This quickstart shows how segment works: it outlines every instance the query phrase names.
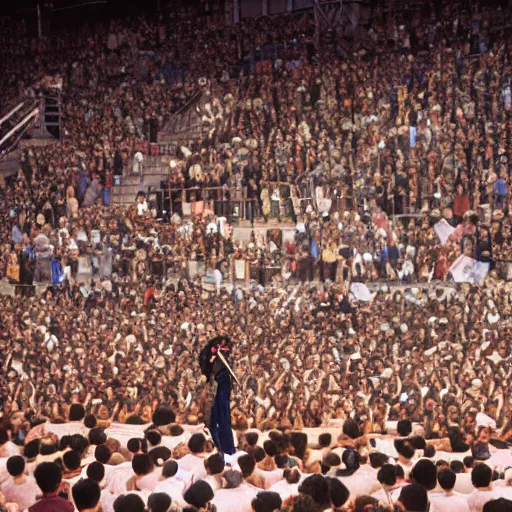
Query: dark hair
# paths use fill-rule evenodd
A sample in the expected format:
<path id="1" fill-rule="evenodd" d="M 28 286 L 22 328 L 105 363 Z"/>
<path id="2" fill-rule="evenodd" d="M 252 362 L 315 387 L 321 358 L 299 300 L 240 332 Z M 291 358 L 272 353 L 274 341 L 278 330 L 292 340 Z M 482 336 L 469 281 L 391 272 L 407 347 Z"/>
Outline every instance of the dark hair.
<path id="1" fill-rule="evenodd" d="M 304 494 L 299 494 L 298 496 L 294 497 L 292 502 L 293 506 L 293 512 L 318 512 L 318 507 L 316 503 L 312 497 L 308 495 Z"/>
<path id="2" fill-rule="evenodd" d="M 25 468 L 25 461 L 22 456 L 16 455 L 17 456 L 12 456 L 8 458 L 6 465 L 7 470 L 9 474 L 13 477 L 17 477 L 23 473 Z"/>
<path id="3" fill-rule="evenodd" d="M 38 486 L 44 494 L 55 492 L 58 488 L 62 479 L 62 472 L 59 466 L 54 462 L 42 462 L 35 467 L 34 476 Z"/>
<path id="4" fill-rule="evenodd" d="M 85 409 L 83 405 L 78 403 L 74 403 L 70 406 L 69 413 L 69 421 L 80 421 L 84 419 L 85 413 Z"/>
<path id="5" fill-rule="evenodd" d="M 102 481 L 105 476 L 105 469 L 103 464 L 97 461 L 94 461 L 88 465 L 86 472 L 88 478 L 98 483 Z"/>
<path id="6" fill-rule="evenodd" d="M 111 451 L 107 445 L 105 444 L 101 444 L 103 445 L 96 446 L 94 454 L 96 461 L 97 461 L 103 464 L 107 464 L 111 457 Z"/>
<path id="7" fill-rule="evenodd" d="M 153 446 L 156 446 L 160 444 L 162 437 L 161 433 L 159 431 L 155 430 L 149 430 L 145 432 L 145 437 L 149 444 Z"/>
<path id="8" fill-rule="evenodd" d="M 0 445 L 2 445 L 8 442 L 9 440 L 8 429 L 4 427 L 5 428 L 0 428 Z"/>
<path id="9" fill-rule="evenodd" d="M 188 445 L 189 450 L 193 454 L 200 453 L 204 451 L 206 443 L 206 439 L 204 435 L 200 433 L 194 433 L 189 440 Z"/>
<path id="10" fill-rule="evenodd" d="M 89 432 L 89 441 L 91 445 L 99 445 L 103 444 L 107 441 L 107 437 L 104 431 L 106 429 L 103 427 L 94 427 L 96 428 L 92 428 Z"/>
<path id="11" fill-rule="evenodd" d="M 271 457 L 275 457 L 278 453 L 277 446 L 274 442 L 270 440 L 266 440 L 263 445 L 263 448 L 267 456 Z"/>
<path id="12" fill-rule="evenodd" d="M 172 498 L 168 494 L 163 492 L 154 493 L 149 496 L 148 501 L 148 509 L 152 512 L 167 512 L 172 502 Z"/>
<path id="13" fill-rule="evenodd" d="M 364 512 L 369 509 L 371 510 L 376 508 L 378 504 L 378 500 L 370 495 L 360 495 L 355 499 L 353 511 L 356 512 Z"/>
<path id="14" fill-rule="evenodd" d="M 380 483 L 384 485 L 392 486 L 396 484 L 397 474 L 394 465 L 390 464 L 384 464 L 379 470 L 377 474 L 377 478 Z"/>
<path id="15" fill-rule="evenodd" d="M 253 456 L 256 462 L 258 463 L 264 460 L 266 455 L 264 450 L 262 447 L 258 447 L 254 450 L 253 455 Z"/>
<path id="16" fill-rule="evenodd" d="M 136 494 L 131 493 L 118 496 L 114 502 L 113 506 L 115 512 L 145 512 L 145 507 L 144 502 L 140 496 Z"/>
<path id="17" fill-rule="evenodd" d="M 434 457 L 436 453 L 436 449 L 435 448 L 433 445 L 426 445 L 426 447 L 424 449 L 424 457 L 428 458 L 432 458 Z"/>
<path id="18" fill-rule="evenodd" d="M 463 462 L 459 460 L 452 460 L 450 463 L 450 468 L 455 474 L 464 473 L 464 471 L 465 471 Z"/>
<path id="19" fill-rule="evenodd" d="M 456 481 L 456 474 L 450 469 L 441 469 L 437 475 L 439 484 L 443 490 L 450 490 L 454 488 Z"/>
<path id="20" fill-rule="evenodd" d="M 178 469 L 178 463 L 174 460 L 167 460 L 164 465 L 162 471 L 162 475 L 164 478 L 168 478 L 172 477 L 177 473 Z"/>
<path id="21" fill-rule="evenodd" d="M 89 441 L 83 436 L 79 434 L 73 434 L 71 437 L 71 444 L 70 446 L 72 449 L 80 454 L 80 456 L 86 451 L 89 445 Z"/>
<path id="22" fill-rule="evenodd" d="M 85 427 L 91 429 L 95 428 L 97 424 L 97 420 L 95 415 L 93 414 L 88 414 L 84 417 L 84 421 L 83 422 Z"/>
<path id="23" fill-rule="evenodd" d="M 512 512 L 512 501 L 508 499 L 502 497 L 487 502 L 483 508 L 483 512 Z"/>
<path id="24" fill-rule="evenodd" d="M 290 435 L 290 442 L 294 449 L 294 453 L 296 457 L 301 458 L 299 459 L 304 460 L 306 452 L 308 445 L 308 438 L 306 433 L 300 432 L 292 432 Z"/>
<path id="25" fill-rule="evenodd" d="M 343 427 L 343 433 L 352 439 L 360 438 L 361 434 L 357 423 L 354 419 L 350 418 L 349 418 L 344 422 Z"/>
<path id="26" fill-rule="evenodd" d="M 184 433 L 184 429 L 179 425 L 172 425 L 169 430 L 171 436 L 176 437 L 181 435 Z"/>
<path id="27" fill-rule="evenodd" d="M 318 443 L 321 448 L 331 447 L 330 446 L 332 442 L 332 435 L 329 433 L 323 433 L 319 435 L 318 439 Z"/>
<path id="28" fill-rule="evenodd" d="M 280 454 L 276 456 L 274 460 L 278 469 L 284 469 L 288 466 L 289 462 L 289 458 L 288 456 L 283 454 Z"/>
<path id="29" fill-rule="evenodd" d="M 404 468 L 399 464 L 397 464 L 394 466 L 397 479 L 399 478 L 404 479 L 405 477 L 405 473 Z"/>
<path id="30" fill-rule="evenodd" d="M 330 499 L 335 508 L 342 507 L 346 503 L 350 496 L 350 492 L 348 489 L 339 479 L 331 477 L 327 477 L 326 479 L 329 485 L 329 493 Z"/>
<path id="31" fill-rule="evenodd" d="M 213 499 L 214 495 L 213 491 L 210 485 L 206 481 L 200 480 L 191 485 L 183 495 L 184 500 L 189 504 L 197 508 L 203 508 L 207 503 Z"/>
<path id="32" fill-rule="evenodd" d="M 209 470 L 210 474 L 214 475 L 221 474 L 225 467 L 225 463 L 224 459 L 222 455 L 218 453 L 210 455 L 205 462 L 205 467 Z"/>
<path id="33" fill-rule="evenodd" d="M 135 454 L 132 460 L 132 468 L 134 472 L 137 476 L 141 476 L 149 474 L 153 469 L 153 463 L 149 455 L 145 454 Z"/>
<path id="34" fill-rule="evenodd" d="M 131 438 L 127 443 L 127 448 L 131 453 L 135 454 L 139 452 L 147 453 L 148 449 L 147 443 L 146 439 L 140 438 Z"/>
<path id="35" fill-rule="evenodd" d="M 101 495 L 101 491 L 97 482 L 90 479 L 80 479 L 72 488 L 72 496 L 76 507 L 79 511 L 94 508 L 99 502 Z"/>
<path id="36" fill-rule="evenodd" d="M 259 434 L 256 432 L 249 432 L 245 434 L 245 437 L 246 441 L 249 446 L 256 446 L 257 443 L 259 438 Z"/>
<path id="37" fill-rule="evenodd" d="M 152 421 L 154 425 L 159 426 L 168 425 L 175 422 L 176 417 L 175 413 L 167 406 L 158 406 L 155 410 L 152 416 Z"/>
<path id="38" fill-rule="evenodd" d="M 324 476 L 317 474 L 313 474 L 302 481 L 298 489 L 299 493 L 306 494 L 312 497 L 318 506 L 328 507 L 330 505 L 329 488 L 329 484 L 327 480 Z"/>
<path id="39" fill-rule="evenodd" d="M 417 436 L 412 436 L 408 438 L 409 443 L 413 446 L 414 449 L 419 450 L 424 450 L 426 446 L 426 443 L 425 439 L 421 436 L 419 436 L 415 435 Z"/>
<path id="40" fill-rule="evenodd" d="M 72 439 L 71 435 L 66 435 L 62 436 L 59 442 L 59 450 L 62 451 L 71 446 Z"/>
<path id="41" fill-rule="evenodd" d="M 403 457 L 407 459 L 412 459 L 414 456 L 415 451 L 411 444 L 410 445 L 408 442 L 404 442 L 399 451 L 399 454 Z"/>
<path id="42" fill-rule="evenodd" d="M 424 487 L 416 483 L 402 487 L 399 498 L 399 500 L 402 504 L 407 512 L 422 512 L 426 511 L 428 504 L 428 499 L 427 492 Z"/>
<path id="43" fill-rule="evenodd" d="M 463 458 L 463 463 L 465 467 L 469 469 L 473 467 L 474 463 L 474 459 L 473 457 L 468 455 Z"/>
<path id="44" fill-rule="evenodd" d="M 446 460 L 442 459 L 438 459 L 435 464 L 437 469 L 443 466 L 449 466 L 449 464 Z"/>
<path id="45" fill-rule="evenodd" d="M 492 470 L 487 464 L 483 463 L 477 463 L 473 468 L 471 475 L 471 479 L 472 483 L 475 488 L 480 488 L 487 487 L 490 485 L 492 478 Z"/>
<path id="46" fill-rule="evenodd" d="M 420 459 L 414 466 L 410 473 L 410 475 L 414 481 L 424 487 L 427 491 L 431 490 L 435 488 L 437 484 L 437 471 L 436 467 L 433 462 L 429 459 Z"/>
<path id="47" fill-rule="evenodd" d="M 301 477 L 300 472 L 296 469 L 288 468 L 286 469 L 285 469 L 283 473 L 283 477 L 287 482 L 289 484 L 295 484 L 299 482 Z"/>
<path id="48" fill-rule="evenodd" d="M 238 458 L 237 462 L 244 478 L 246 478 L 250 476 L 254 470 L 256 466 L 256 461 L 253 456 L 247 455 L 243 455 Z"/>
<path id="49" fill-rule="evenodd" d="M 275 492 L 267 491 L 260 491 L 252 500 L 251 504 L 253 512 L 272 512 L 281 508 L 282 504 L 282 500 L 279 494 Z"/>
<path id="50" fill-rule="evenodd" d="M 23 449 L 23 455 L 28 459 L 32 459 L 36 457 L 39 453 L 40 446 L 41 442 L 40 439 L 34 439 L 25 445 Z"/>
<path id="51" fill-rule="evenodd" d="M 154 465 L 159 467 L 163 465 L 163 463 L 171 458 L 172 454 L 171 450 L 165 446 L 157 446 L 149 451 L 148 454 Z M 159 462 L 160 458 L 163 462 Z"/>
<path id="52" fill-rule="evenodd" d="M 66 468 L 70 470 L 75 470 L 79 468 L 80 466 L 81 459 L 80 454 L 73 450 L 69 450 L 64 453 L 62 457 L 63 463 Z"/>
<path id="53" fill-rule="evenodd" d="M 406 419 L 403 419 L 398 421 L 397 426 L 397 431 L 398 435 L 402 437 L 406 437 L 410 435 L 412 431 L 412 425 L 411 421 Z"/>
<path id="54" fill-rule="evenodd" d="M 388 455 L 385 454 L 380 452 L 374 452 L 369 454 L 369 458 L 370 464 L 373 469 L 377 469 L 382 467 L 382 466 L 386 464 L 389 459 Z"/>
<path id="55" fill-rule="evenodd" d="M 46 442 L 41 442 L 39 446 L 39 450 L 41 455 L 50 455 L 55 453 L 59 450 L 58 449 L 57 445 L 53 442 L 48 443 Z"/>

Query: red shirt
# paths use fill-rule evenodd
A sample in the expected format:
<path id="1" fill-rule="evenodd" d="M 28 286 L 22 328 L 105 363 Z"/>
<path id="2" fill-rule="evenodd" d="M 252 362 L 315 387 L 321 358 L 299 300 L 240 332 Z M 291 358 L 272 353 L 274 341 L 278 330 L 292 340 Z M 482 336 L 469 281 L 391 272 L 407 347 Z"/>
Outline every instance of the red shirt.
<path id="1" fill-rule="evenodd" d="M 72 504 L 68 501 L 54 494 L 44 496 L 36 503 L 27 510 L 30 512 L 74 512 L 74 508 Z"/>
<path id="2" fill-rule="evenodd" d="M 469 196 L 463 193 L 462 195 L 456 194 L 454 196 L 454 208 L 453 208 L 455 216 L 463 217 L 465 213 L 470 209 L 469 200 Z"/>

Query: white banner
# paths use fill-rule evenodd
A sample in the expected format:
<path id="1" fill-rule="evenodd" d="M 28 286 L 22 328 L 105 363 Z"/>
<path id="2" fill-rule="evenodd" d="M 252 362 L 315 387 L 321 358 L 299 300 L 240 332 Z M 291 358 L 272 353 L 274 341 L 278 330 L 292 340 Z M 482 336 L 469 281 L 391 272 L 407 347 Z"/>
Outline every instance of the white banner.
<path id="1" fill-rule="evenodd" d="M 371 293 L 366 285 L 362 283 L 351 283 L 350 287 L 350 291 L 354 296 L 358 300 L 367 302 L 371 301 L 374 297 L 376 293 Z"/>
<path id="2" fill-rule="evenodd" d="M 441 219 L 439 222 L 434 225 L 434 229 L 441 242 L 441 245 L 446 245 L 450 236 L 455 230 L 445 219 Z"/>

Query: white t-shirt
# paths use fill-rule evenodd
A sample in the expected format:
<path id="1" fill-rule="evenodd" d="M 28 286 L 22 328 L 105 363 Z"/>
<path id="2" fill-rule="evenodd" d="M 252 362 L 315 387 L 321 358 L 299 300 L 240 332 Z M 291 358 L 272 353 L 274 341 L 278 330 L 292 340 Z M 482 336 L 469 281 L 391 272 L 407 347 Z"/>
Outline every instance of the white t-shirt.
<path id="1" fill-rule="evenodd" d="M 482 512 L 484 506 L 487 502 L 500 497 L 499 492 L 493 489 L 487 491 L 483 491 L 478 489 L 475 489 L 467 496 L 469 507 L 470 512 Z"/>
<path id="2" fill-rule="evenodd" d="M 41 495 L 41 492 L 34 478 L 27 476 L 24 483 L 17 485 L 12 477 L 2 484 L 1 489 L 2 492 L 5 496 L 7 502 L 17 503 L 21 510 L 27 509 L 37 501 L 37 496 Z"/>
<path id="3" fill-rule="evenodd" d="M 234 489 L 221 489 L 216 492 L 212 502 L 216 507 L 218 512 L 252 512 L 251 501 L 261 490 L 245 482 L 243 482 L 240 486 Z"/>
<path id="4" fill-rule="evenodd" d="M 456 476 L 456 480 L 454 488 L 454 491 L 461 494 L 469 494 L 475 490 L 471 480 L 471 473 L 457 473 Z"/>
<path id="5" fill-rule="evenodd" d="M 180 470 L 188 471 L 192 473 L 194 482 L 202 479 L 207 476 L 206 469 L 205 471 L 204 462 L 207 455 L 200 455 L 188 454 L 183 457 L 177 461 L 179 466 Z"/>
<path id="6" fill-rule="evenodd" d="M 285 480 L 280 480 L 269 488 L 269 491 L 275 492 L 279 494 L 283 502 L 291 496 L 295 496 L 299 494 L 298 490 L 299 484 L 290 484 Z"/>
<path id="7" fill-rule="evenodd" d="M 437 493 L 429 496 L 430 502 L 434 505 L 437 512 L 469 512 L 469 506 L 468 501 L 466 496 L 461 494 L 455 493 L 449 496 L 444 493 Z"/>
<path id="8" fill-rule="evenodd" d="M 173 501 L 181 499 L 186 489 L 186 485 L 184 481 L 179 480 L 174 477 L 170 477 L 170 478 L 160 481 L 153 491 L 155 493 L 164 493 L 170 496 Z"/>

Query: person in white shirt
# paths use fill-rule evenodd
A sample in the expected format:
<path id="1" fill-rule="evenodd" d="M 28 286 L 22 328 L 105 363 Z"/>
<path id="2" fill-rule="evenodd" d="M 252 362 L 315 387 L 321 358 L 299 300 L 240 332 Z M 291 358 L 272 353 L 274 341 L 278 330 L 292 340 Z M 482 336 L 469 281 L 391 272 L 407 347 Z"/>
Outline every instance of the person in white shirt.
<path id="1" fill-rule="evenodd" d="M 438 482 L 443 491 L 443 492 L 430 495 L 430 502 L 434 505 L 437 512 L 469 512 L 469 507 L 467 497 L 454 491 L 454 487 L 456 482 L 456 474 L 450 469 L 442 469 L 438 474 Z"/>
<path id="2" fill-rule="evenodd" d="M 185 493 L 183 497 L 186 503 L 197 509 L 205 508 L 214 498 L 214 493 L 209 484 L 202 480 L 200 480 L 193 483 Z M 224 509 L 218 509 L 218 512 L 224 512 Z"/>
<path id="3" fill-rule="evenodd" d="M 200 480 L 208 475 L 204 466 L 204 462 L 207 456 L 205 452 L 206 443 L 206 439 L 204 435 L 200 433 L 196 433 L 191 436 L 188 443 L 188 447 L 191 453 L 186 455 L 179 460 L 179 465 L 180 469 L 191 472 L 193 476 L 194 481 Z"/>
<path id="4" fill-rule="evenodd" d="M 499 497 L 499 493 L 493 488 L 492 481 L 492 471 L 490 467 L 483 463 L 477 463 L 472 470 L 471 477 L 472 483 L 475 489 L 467 496 L 470 512 L 482 512 L 484 506 L 487 502 Z"/>
<path id="5" fill-rule="evenodd" d="M 148 454 L 136 454 L 132 460 L 132 469 L 136 476 L 132 481 L 128 483 L 128 487 L 130 490 L 149 491 L 153 491 L 157 486 L 160 481 L 161 473 L 161 468 L 155 468 L 152 460 Z"/>
<path id="6" fill-rule="evenodd" d="M 97 512 L 100 508 L 101 490 L 97 482 L 89 479 L 82 479 L 72 487 L 72 493 L 73 501 L 78 512 Z"/>
<path id="7" fill-rule="evenodd" d="M 223 478 L 223 488 L 216 492 L 212 502 L 217 508 L 217 512 L 252 512 L 251 502 L 261 490 L 255 487 L 243 480 L 242 474 L 238 471 L 229 470 L 224 473 Z M 188 502 L 186 495 L 185 498 Z"/>
<path id="8" fill-rule="evenodd" d="M 218 491 L 222 486 L 222 474 L 224 470 L 225 466 L 224 458 L 221 454 L 217 453 L 211 455 L 204 461 L 204 465 L 207 473 L 207 476 L 203 478 L 212 488 L 214 492 Z"/>
<path id="9" fill-rule="evenodd" d="M 269 491 L 276 492 L 280 495 L 283 501 L 287 500 L 291 496 L 297 495 L 299 483 L 301 476 L 300 472 L 296 469 L 288 468 L 284 470 L 283 475 L 284 479 L 277 482 L 269 488 Z"/>
<path id="10" fill-rule="evenodd" d="M 106 466 L 99 462 L 95 461 L 88 465 L 86 474 L 85 478 L 87 478 L 94 481 L 100 486 L 101 492 L 100 502 L 102 510 L 113 509 L 113 504 L 115 500 L 116 496 L 109 491 L 109 490 L 105 488 L 106 484 Z"/>
<path id="11" fill-rule="evenodd" d="M 4 495 L 7 502 L 15 503 L 19 506 L 20 510 L 26 509 L 36 503 L 37 499 L 41 492 L 34 478 L 30 477 L 25 474 L 25 461 L 23 457 L 19 455 L 15 455 L 10 457 L 7 461 L 7 470 L 11 477 L 1 485 L 1 490 Z"/>
<path id="12" fill-rule="evenodd" d="M 397 474 L 397 470 L 399 470 L 403 476 L 403 470 L 401 466 L 397 466 L 390 464 L 384 464 L 379 470 L 377 474 L 377 478 L 382 487 L 382 488 L 371 495 L 373 497 L 386 504 L 393 505 L 398 500 L 403 484 L 398 482 Z"/>
<path id="13" fill-rule="evenodd" d="M 19 455 L 20 451 L 19 447 L 12 442 L 10 437 L 11 435 L 11 430 L 4 428 L 0 430 L 0 458 L 7 458 L 14 455 Z"/>
<path id="14" fill-rule="evenodd" d="M 264 512 L 269 511 L 280 510 L 282 505 L 282 499 L 278 493 L 269 491 L 260 491 L 256 496 L 251 502 L 251 507 L 253 512 Z"/>
<path id="15" fill-rule="evenodd" d="M 154 493 L 164 493 L 171 497 L 174 502 L 179 502 L 184 505 L 183 496 L 184 493 L 187 488 L 187 484 L 183 481 L 177 478 L 178 468 L 178 463 L 174 460 L 167 460 L 163 467 L 160 481 L 154 490 Z"/>

